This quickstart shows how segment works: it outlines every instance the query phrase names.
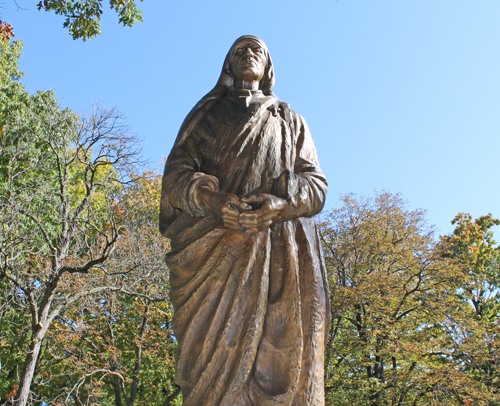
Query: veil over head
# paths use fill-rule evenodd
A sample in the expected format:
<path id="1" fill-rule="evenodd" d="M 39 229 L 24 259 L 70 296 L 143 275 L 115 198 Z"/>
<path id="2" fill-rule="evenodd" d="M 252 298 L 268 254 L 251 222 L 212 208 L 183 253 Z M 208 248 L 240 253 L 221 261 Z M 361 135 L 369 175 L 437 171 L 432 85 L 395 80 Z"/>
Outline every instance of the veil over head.
<path id="1" fill-rule="evenodd" d="M 273 63 L 266 44 L 259 38 L 251 35 L 246 35 L 238 38 L 233 44 L 226 56 L 220 77 L 216 85 L 212 91 L 207 94 L 208 97 L 214 91 L 219 92 L 220 90 L 224 94 L 233 89 L 234 83 L 230 68 L 231 58 L 238 43 L 245 41 L 253 41 L 263 48 L 266 59 L 266 63 L 264 75 L 259 84 L 259 88 L 265 95 L 272 96 L 273 94 L 273 89 L 275 81 Z"/>

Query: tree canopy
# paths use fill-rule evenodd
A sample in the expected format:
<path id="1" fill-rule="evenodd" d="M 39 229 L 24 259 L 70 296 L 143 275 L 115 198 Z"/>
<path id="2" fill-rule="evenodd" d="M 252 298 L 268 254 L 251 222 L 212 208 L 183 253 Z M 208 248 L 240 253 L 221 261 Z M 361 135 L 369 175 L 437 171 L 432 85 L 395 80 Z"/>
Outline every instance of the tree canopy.
<path id="1" fill-rule="evenodd" d="M 88 115 L 81 116 L 68 109 L 61 109 L 52 91 L 30 95 L 18 81 L 17 61 L 21 48 L 19 41 L 2 47 L 1 101 L 0 189 L 0 287 L 4 294 L 0 300 L 1 323 L 11 327 L 0 334 L 2 367 L 1 394 L 5 400 L 15 395 L 15 404 L 21 406 L 49 395 L 44 384 L 55 376 L 51 371 L 69 364 L 72 343 L 63 346 L 63 354 L 59 353 L 61 333 L 68 329 L 78 337 L 105 321 L 93 316 L 93 326 L 86 327 L 87 315 L 83 310 L 93 309 L 94 315 L 113 311 L 113 300 L 106 295 L 119 294 L 139 298 L 140 302 L 122 298 L 118 306 L 125 314 L 142 313 L 144 327 L 136 340 L 130 341 L 137 365 L 130 374 L 133 383 L 126 398 L 135 400 L 144 351 L 142 342 L 150 336 L 146 334 L 146 318 L 150 327 L 159 324 L 150 318 L 154 313 L 163 320 L 168 313 L 167 291 L 168 283 L 166 268 L 161 258 L 167 244 L 159 235 L 150 208 L 137 211 L 139 201 L 151 203 L 154 199 L 143 197 L 157 179 L 133 174 L 141 159 L 136 137 L 117 110 L 95 105 Z M 69 379 L 75 377 L 74 386 L 68 394 L 64 390 L 48 399 L 59 400 L 63 394 L 78 404 L 82 402 L 79 389 L 89 376 L 96 378 L 97 372 L 85 369 L 81 376 L 75 371 L 65 374 Z M 160 323 L 158 333 L 168 336 L 168 324 Z M 108 369 L 99 371 L 101 379 L 114 371 L 112 364 Z M 165 390 L 168 395 L 173 390 L 165 383 Z M 95 399 L 87 396 L 87 401 L 95 403 Z M 52 325 L 59 331 L 52 334 Z M 37 391 L 30 391 L 35 384 Z"/>
<path id="2" fill-rule="evenodd" d="M 490 228 L 495 222 L 490 217 L 482 218 L 473 223 L 468 216 L 460 215 L 455 235 L 442 237 L 441 243 L 435 238 L 433 228 L 426 225 L 424 211 L 410 210 L 407 203 L 399 196 L 384 192 L 371 199 L 359 198 L 353 195 L 343 196 L 341 207 L 326 214 L 320 223 L 320 233 L 323 243 L 330 282 L 332 309 L 332 323 L 325 365 L 327 401 L 331 405 L 491 405 L 500 400 L 497 391 L 497 332 L 498 308 L 491 312 L 488 324 L 472 316 L 474 301 L 479 301 L 478 292 L 485 292 L 485 278 L 497 263 Z M 477 230 L 474 237 L 463 229 Z M 498 305 L 498 295 L 493 300 Z"/>

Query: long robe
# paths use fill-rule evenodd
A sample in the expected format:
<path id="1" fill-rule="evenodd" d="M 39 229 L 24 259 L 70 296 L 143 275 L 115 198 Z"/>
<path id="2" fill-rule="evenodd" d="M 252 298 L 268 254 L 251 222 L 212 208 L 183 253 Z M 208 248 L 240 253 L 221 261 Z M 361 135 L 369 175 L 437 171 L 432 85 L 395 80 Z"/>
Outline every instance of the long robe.
<path id="1" fill-rule="evenodd" d="M 161 221 L 162 233 L 171 239 L 171 251 L 165 256 L 170 272 L 170 296 L 174 307 L 173 328 L 178 343 L 176 381 L 182 388 L 184 406 L 324 406 L 324 348 L 329 325 L 328 287 L 322 251 L 314 221 L 311 217 L 322 210 L 328 185 L 318 163 L 316 151 L 304 119 L 272 95 L 248 106 L 234 95 L 230 94 L 209 104 L 189 128 L 181 132 L 167 160 L 163 182 Z M 202 186 L 243 197 L 259 193 L 268 193 L 287 200 L 293 208 L 287 218 L 258 233 L 249 233 L 225 227 L 213 217 L 204 212 L 203 207 L 196 199 L 196 189 Z"/>

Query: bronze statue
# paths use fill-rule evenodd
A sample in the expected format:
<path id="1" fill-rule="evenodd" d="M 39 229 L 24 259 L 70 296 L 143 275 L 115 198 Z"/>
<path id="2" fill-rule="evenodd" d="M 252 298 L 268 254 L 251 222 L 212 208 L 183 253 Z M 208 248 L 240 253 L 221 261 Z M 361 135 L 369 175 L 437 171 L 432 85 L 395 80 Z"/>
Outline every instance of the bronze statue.
<path id="1" fill-rule="evenodd" d="M 271 58 L 264 42 L 253 36 L 244 36 L 236 40 L 226 57 L 220 78 L 213 90 L 200 100 L 185 119 L 165 166 L 160 214 L 160 231 L 171 240 L 171 251 L 165 256 L 170 272 L 171 298 L 174 307 L 173 330 L 178 341 L 176 379 L 182 390 L 184 406 L 324 406 L 324 351 L 329 325 L 329 295 L 323 256 L 313 216 L 322 210 L 328 184 L 319 166 L 315 147 L 304 119 L 273 95 L 274 71 Z"/>

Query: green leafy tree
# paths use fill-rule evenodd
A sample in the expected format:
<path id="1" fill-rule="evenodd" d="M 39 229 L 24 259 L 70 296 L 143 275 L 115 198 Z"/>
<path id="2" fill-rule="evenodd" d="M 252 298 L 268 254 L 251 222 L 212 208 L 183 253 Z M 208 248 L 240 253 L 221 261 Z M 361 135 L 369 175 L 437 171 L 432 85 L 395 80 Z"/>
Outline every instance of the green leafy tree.
<path id="1" fill-rule="evenodd" d="M 52 92 L 40 92 L 31 96 L 18 84 L 17 59 L 21 47 L 15 43 L 2 49 L 2 90 L 0 107 L 3 133 L 0 143 L 0 277 L 4 288 L 10 288 L 8 295 L 11 302 L 21 306 L 28 315 L 28 329 L 18 333 L 27 346 L 19 349 L 24 355 L 24 364 L 18 377 L 19 382 L 15 400 L 16 405 L 27 405 L 43 340 L 53 321 L 63 309 L 78 302 L 84 297 L 105 290 L 127 290 L 127 285 L 118 280 L 110 280 L 103 271 L 103 264 L 110 255 L 119 236 L 119 226 L 116 222 L 118 197 L 122 191 L 121 181 L 130 174 L 138 160 L 136 139 L 116 109 L 106 110 L 97 105 L 88 116 L 81 118 L 70 110 L 60 108 Z"/>
<path id="2" fill-rule="evenodd" d="M 103 0 L 41 0 L 38 4 L 38 9 L 48 11 L 54 12 L 65 17 L 63 27 L 68 28 L 71 36 L 75 39 L 82 39 L 83 41 L 93 38 L 101 33 L 100 19 L 103 12 Z M 142 13 L 137 7 L 137 3 L 143 0 L 109 0 L 109 7 L 118 14 L 118 21 L 124 26 L 130 27 L 137 22 L 142 22 Z"/>
<path id="3" fill-rule="evenodd" d="M 484 384 L 471 376 L 457 355 L 463 352 L 463 332 L 473 333 L 476 326 L 468 321 L 466 306 L 457 293 L 463 281 L 463 274 L 453 261 L 443 258 L 434 238 L 433 229 L 427 226 L 423 210 L 409 210 L 406 202 L 397 195 L 380 193 L 370 200 L 348 195 L 343 197 L 341 207 L 328 213 L 319 225 L 331 287 L 332 323 L 326 357 L 326 387 L 327 405 L 461 405 L 466 404 L 487 405 L 491 398 Z M 474 343 L 477 350 L 480 343 Z"/>
<path id="4" fill-rule="evenodd" d="M 452 222 L 456 227 L 452 235 L 441 237 L 443 255 L 456 261 L 462 272 L 464 282 L 459 291 L 462 301 L 468 305 L 469 314 L 473 319 L 478 327 L 473 333 L 464 331 L 464 340 L 467 345 L 457 356 L 465 368 L 479 381 L 485 384 L 488 392 L 499 394 L 500 388 L 500 325 L 499 321 L 500 311 L 500 248 L 494 239 L 492 227 L 500 225 L 500 220 L 495 218 L 490 214 L 473 220 L 471 215 L 467 213 L 459 213 Z M 474 341 L 481 345 L 481 351 L 474 351 Z"/>
<path id="5" fill-rule="evenodd" d="M 0 331 L 0 404 L 16 393 L 18 382 L 18 376 L 22 367 L 23 353 L 18 349 L 27 346 L 27 338 L 22 333 L 29 325 L 29 321 L 24 312 L 25 307 L 22 298 L 17 295 L 8 282 L 0 278 L 0 320 L 3 327 Z M 7 142 L 5 128 L 9 117 L 16 111 L 22 111 L 26 109 L 28 100 L 28 95 L 24 88 L 18 81 L 23 76 L 18 70 L 18 60 L 22 47 L 21 41 L 10 42 L 9 38 L 0 35 L 0 138 L 2 143 Z M 8 176 L 6 171 L 8 161 L 7 157 L 0 155 L 0 171 L 3 177 Z M 8 25 L 0 23 L 3 28 Z M 0 225 L 4 230 L 6 226 Z"/>
<path id="6" fill-rule="evenodd" d="M 458 261 L 461 265 L 463 270 L 469 277 L 463 291 L 464 298 L 471 303 L 478 318 L 486 317 L 492 319 L 498 314 L 498 301 L 500 297 L 498 290 L 500 286 L 500 248 L 494 239 L 492 227 L 500 225 L 500 219 L 493 218 L 491 214 L 472 220 L 472 216 L 467 213 L 459 213 L 452 222 L 456 226 L 453 235 L 441 237 L 445 250 L 445 255 Z"/>
<path id="7" fill-rule="evenodd" d="M 9 117 L 16 111 L 25 111 L 29 96 L 23 85 L 18 81 L 24 74 L 18 70 L 18 60 L 21 54 L 22 44 L 19 40 L 11 43 L 9 39 L 5 39 L 0 35 L 0 126 L 0 136 L 5 137 L 5 126 Z M 5 168 L 3 164 L 0 168 Z"/>

